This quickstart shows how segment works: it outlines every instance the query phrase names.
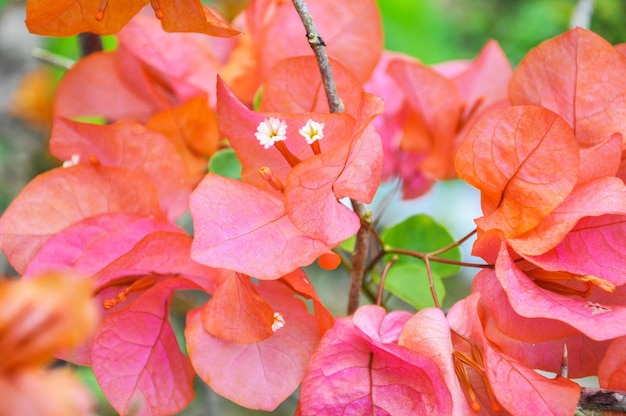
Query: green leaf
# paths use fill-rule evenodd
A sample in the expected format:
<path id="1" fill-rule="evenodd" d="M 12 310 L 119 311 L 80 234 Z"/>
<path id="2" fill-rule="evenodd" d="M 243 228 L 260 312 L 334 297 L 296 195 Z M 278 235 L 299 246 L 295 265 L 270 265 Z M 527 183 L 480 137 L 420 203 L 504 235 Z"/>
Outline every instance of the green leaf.
<path id="1" fill-rule="evenodd" d="M 349 252 L 353 252 L 355 248 L 356 244 L 356 235 L 354 235 L 341 243 L 339 247 L 344 250 Z"/>
<path id="2" fill-rule="evenodd" d="M 217 174 L 221 176 L 240 180 L 241 171 L 242 167 L 233 149 L 231 148 L 226 148 L 217 151 L 210 159 L 208 166 L 209 171 Z"/>
<path id="3" fill-rule="evenodd" d="M 410 217 L 402 222 L 384 230 L 381 235 L 385 244 L 394 248 L 399 248 L 426 253 L 435 251 L 448 245 L 454 242 L 454 240 L 447 230 L 427 215 L 421 214 Z M 450 276 L 458 272 L 460 266 L 434 262 L 431 262 L 432 271 L 442 277 Z M 461 260 L 460 248 L 456 247 L 437 256 L 443 258 L 459 261 Z M 423 264 L 423 260 L 405 255 L 401 255 L 396 266 L 407 263 L 416 263 Z M 391 255 L 386 257 L 386 261 L 390 261 Z"/>
<path id="4" fill-rule="evenodd" d="M 413 306 L 418 310 L 435 306 L 432 296 L 425 266 L 424 264 L 414 263 L 406 263 L 402 264 L 396 263 L 390 269 L 385 280 L 385 289 L 394 295 Z M 437 274 L 433 273 L 432 277 L 437 295 L 441 303 L 446 293 L 441 277 Z M 380 284 L 380 276 L 373 276 L 374 281 Z"/>

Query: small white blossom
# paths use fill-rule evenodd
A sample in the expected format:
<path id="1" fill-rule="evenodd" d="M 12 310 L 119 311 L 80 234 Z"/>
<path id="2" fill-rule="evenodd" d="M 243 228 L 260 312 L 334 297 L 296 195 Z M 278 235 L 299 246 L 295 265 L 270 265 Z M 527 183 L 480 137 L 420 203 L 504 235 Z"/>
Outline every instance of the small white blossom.
<path id="1" fill-rule="evenodd" d="M 64 161 L 62 166 L 65 168 L 73 166 L 78 164 L 80 160 L 80 155 L 78 154 L 73 154 L 70 160 Z"/>
<path id="2" fill-rule="evenodd" d="M 255 135 L 259 142 L 267 149 L 276 143 L 274 142 L 286 140 L 286 134 L 287 126 L 286 122 L 277 118 L 272 117 L 265 120 L 258 125 Z"/>
<path id="3" fill-rule="evenodd" d="M 273 332 L 275 332 L 285 326 L 285 320 L 281 313 L 277 312 L 276 311 L 273 315 L 274 321 L 271 328 Z"/>
<path id="4" fill-rule="evenodd" d="M 306 140 L 309 145 L 314 143 L 316 141 L 323 138 L 323 133 L 324 123 L 319 123 L 309 119 L 305 125 L 298 131 Z"/>

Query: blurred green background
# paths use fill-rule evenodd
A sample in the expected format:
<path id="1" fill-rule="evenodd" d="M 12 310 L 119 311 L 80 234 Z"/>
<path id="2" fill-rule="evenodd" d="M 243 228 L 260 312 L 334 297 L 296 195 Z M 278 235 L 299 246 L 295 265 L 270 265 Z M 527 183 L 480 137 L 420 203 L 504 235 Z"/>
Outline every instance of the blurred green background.
<path id="1" fill-rule="evenodd" d="M 426 63 L 435 63 L 447 60 L 473 58 L 489 39 L 497 39 L 512 63 L 516 65 L 528 50 L 545 40 L 569 29 L 577 0 L 379 0 L 386 38 L 385 44 L 388 49 L 414 55 Z M 40 66 L 31 56 L 32 47 L 40 47 L 74 60 L 78 55 L 76 38 L 53 39 L 29 35 L 24 25 L 24 1 L 0 0 L 0 212 L 2 212 L 23 186 L 37 174 L 59 164 L 46 151 L 48 130 L 45 125 L 35 125 L 17 119 L 10 114 L 11 98 L 24 74 Z M 437 220 L 450 229 L 457 239 L 464 232 L 454 224 L 461 222 L 452 210 L 443 212 L 437 198 L 447 198 L 453 191 L 455 195 L 469 191 L 460 184 L 452 182 L 438 187 L 419 201 L 398 203 L 403 211 L 386 220 L 389 224 L 400 221 L 404 217 L 424 211 L 440 212 Z M 612 43 L 626 42 L 626 2 L 622 0 L 595 0 L 590 28 Z M 198 382 L 198 397 L 183 415 L 259 415 L 267 413 L 241 409 L 228 401 L 215 395 L 202 383 Z M 324 274 L 313 266 L 307 271 L 319 275 L 315 280 L 323 299 L 329 303 L 332 313 L 341 314 L 345 309 L 349 281 L 346 273 Z M 245 4 L 245 0 L 215 0 L 208 2 L 232 17 Z M 295 395 L 272 414 L 292 415 L 297 401 Z M 96 392 L 97 386 L 89 370 L 83 369 L 81 373 Z M 448 285 L 456 285 L 457 296 L 467 289 L 467 283 L 452 280 Z M 103 401 L 99 410 L 100 414 L 115 414 Z M 42 85 L 41 97 L 51 94 L 50 86 Z M 5 274 L 10 271 L 6 263 L 0 263 Z M 52 77 L 58 79 L 62 72 L 56 71 Z M 448 292 L 454 294 L 456 289 L 448 287 Z M 456 202 L 446 206 L 459 206 Z"/>

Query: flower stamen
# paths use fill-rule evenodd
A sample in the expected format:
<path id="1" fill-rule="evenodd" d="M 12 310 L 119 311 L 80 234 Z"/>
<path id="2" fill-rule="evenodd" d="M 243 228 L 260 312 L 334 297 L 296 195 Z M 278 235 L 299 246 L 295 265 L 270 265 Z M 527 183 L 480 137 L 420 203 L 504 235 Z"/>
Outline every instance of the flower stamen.
<path id="1" fill-rule="evenodd" d="M 257 132 L 254 133 L 256 138 L 265 149 L 275 146 L 290 165 L 292 167 L 296 166 L 301 160 L 291 153 L 283 142 L 286 140 L 286 136 L 287 126 L 286 122 L 277 118 L 271 117 L 268 119 L 264 119 L 257 127 Z"/>
<path id="2" fill-rule="evenodd" d="M 108 5 L 108 0 L 101 0 L 101 1 L 98 7 L 95 18 L 98 21 L 102 21 L 104 17 L 105 12 Z"/>
<path id="3" fill-rule="evenodd" d="M 607 293 L 613 293 L 616 288 L 615 284 L 605 279 L 590 275 L 579 275 L 567 272 L 555 271 L 548 271 L 541 269 L 535 269 L 526 273 L 541 287 L 563 295 L 575 295 L 587 298 L 592 292 L 595 285 Z M 585 290 L 579 290 L 557 282 L 568 282 L 570 281 L 576 281 L 581 283 L 585 286 Z"/>
<path id="4" fill-rule="evenodd" d="M 273 172 L 269 167 L 265 166 L 259 168 L 259 173 L 262 178 L 267 182 L 276 190 L 284 193 L 285 189 L 284 185 L 280 180 Z"/>
<path id="5" fill-rule="evenodd" d="M 124 302 L 129 294 L 133 292 L 145 289 L 150 287 L 156 283 L 156 276 L 145 276 L 139 279 L 138 279 L 131 284 L 118 294 L 115 298 L 109 299 L 103 301 L 103 307 L 106 309 L 110 309 L 120 303 Z"/>

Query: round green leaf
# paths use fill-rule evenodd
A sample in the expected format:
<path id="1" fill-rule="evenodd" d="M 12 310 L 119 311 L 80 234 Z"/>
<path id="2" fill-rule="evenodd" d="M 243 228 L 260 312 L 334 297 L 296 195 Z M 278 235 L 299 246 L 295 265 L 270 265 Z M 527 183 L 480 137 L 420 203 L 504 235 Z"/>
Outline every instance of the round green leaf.
<path id="1" fill-rule="evenodd" d="M 424 253 L 432 252 L 442 248 L 454 242 L 454 240 L 448 231 L 429 216 L 422 214 L 412 216 L 402 222 L 384 230 L 381 236 L 386 245 L 395 248 L 407 249 Z M 460 266 L 441 263 L 431 262 L 432 271 L 442 277 L 450 276 L 458 272 Z M 459 261 L 461 260 L 460 248 L 456 247 L 448 251 L 437 256 L 443 258 Z M 413 263 L 423 264 L 422 260 L 410 256 L 402 255 L 398 261 L 400 264 Z M 388 256 L 385 260 L 389 261 L 392 256 Z"/>
<path id="2" fill-rule="evenodd" d="M 208 167 L 209 171 L 217 174 L 221 176 L 240 180 L 241 170 L 242 168 L 233 148 L 226 148 L 217 151 L 211 158 L 209 161 Z"/>

